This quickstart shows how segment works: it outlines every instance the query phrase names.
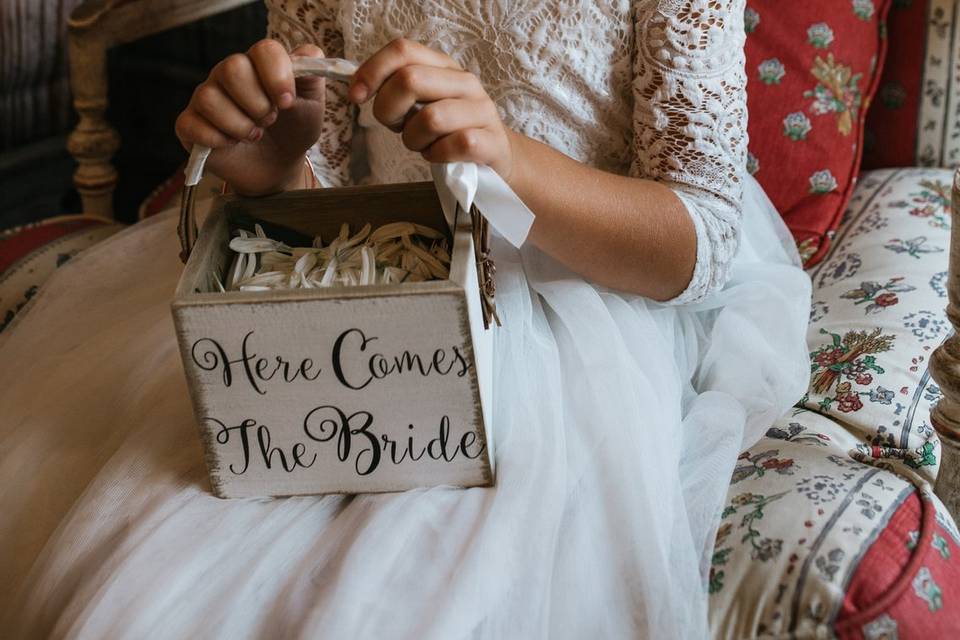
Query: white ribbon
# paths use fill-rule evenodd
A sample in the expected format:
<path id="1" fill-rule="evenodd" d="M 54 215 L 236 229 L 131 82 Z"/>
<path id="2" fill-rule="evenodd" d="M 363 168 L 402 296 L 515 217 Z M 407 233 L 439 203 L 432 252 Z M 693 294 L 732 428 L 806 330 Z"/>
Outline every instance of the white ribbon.
<path id="1" fill-rule="evenodd" d="M 534 220 L 535 216 L 504 180 L 494 171 L 488 167 L 468 162 L 432 164 L 432 176 L 439 194 L 445 216 L 452 229 L 455 224 L 457 202 L 466 213 L 475 204 L 488 221 L 491 227 L 515 247 L 520 248 L 525 241 Z M 293 56 L 294 76 L 315 75 L 348 83 L 358 66 L 356 62 L 347 60 Z M 185 170 L 185 186 L 193 186 L 199 183 L 205 163 L 211 151 L 209 147 L 195 144 Z"/>
<path id="2" fill-rule="evenodd" d="M 535 218 L 534 214 L 504 180 L 494 171 L 488 167 L 470 162 L 432 164 L 431 171 L 447 221 L 452 229 L 455 223 L 457 203 L 467 213 L 474 203 L 488 221 L 491 227 L 515 247 L 520 248 L 525 241 Z"/>
<path id="3" fill-rule="evenodd" d="M 196 186 L 200 181 L 202 177 L 205 164 L 211 152 L 211 148 L 198 144 L 194 144 L 187 164 L 184 171 L 185 175 L 185 186 Z"/>

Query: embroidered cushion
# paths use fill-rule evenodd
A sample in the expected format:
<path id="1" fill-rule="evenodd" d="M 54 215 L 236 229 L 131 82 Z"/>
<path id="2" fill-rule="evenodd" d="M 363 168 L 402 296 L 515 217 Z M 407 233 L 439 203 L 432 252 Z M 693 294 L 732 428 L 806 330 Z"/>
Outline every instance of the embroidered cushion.
<path id="1" fill-rule="evenodd" d="M 808 344 L 811 352 L 811 391 L 737 461 L 710 568 L 711 623 L 715 638 L 803 638 L 960 637 L 960 537 L 947 511 L 931 493 L 939 462 L 939 441 L 930 425 L 929 411 L 941 394 L 927 372 L 928 357 L 949 331 L 945 313 L 951 172 L 945 169 L 911 169 L 867 171 L 853 194 L 834 243 L 823 262 L 808 271 L 814 283 Z"/>
<path id="2" fill-rule="evenodd" d="M 866 172 L 855 193 L 829 256 L 809 272 L 813 282 L 813 303 L 807 343 L 811 352 L 811 385 L 800 405 L 807 411 L 818 412 L 842 422 L 863 441 L 850 456 L 867 463 L 888 465 L 919 482 L 934 482 L 939 464 L 939 443 L 930 424 L 929 412 L 941 394 L 927 372 L 929 357 L 951 329 L 945 313 L 950 220 L 950 189 L 952 176 L 949 170 L 915 168 Z"/>
<path id="3" fill-rule="evenodd" d="M 0 332 L 12 323 L 15 317 L 25 309 L 43 282 L 60 266 L 80 251 L 119 231 L 124 226 L 108 220 L 91 216 L 74 215 L 51 218 L 38 223 L 15 228 L 0 233 Z"/>
<path id="4" fill-rule="evenodd" d="M 876 540 L 862 557 L 847 585 L 844 601 L 833 627 L 840 640 L 894 638 L 940 638 L 960 636 L 960 562 L 956 557 L 960 544 L 954 524 L 940 502 L 923 493 L 913 494 L 893 513 Z"/>
<path id="5" fill-rule="evenodd" d="M 923 484 L 920 489 L 903 476 L 852 459 L 849 454 L 861 441 L 836 421 L 814 412 L 781 418 L 768 432 L 766 437 L 741 455 L 731 482 L 712 557 L 709 583 L 711 636 L 715 638 L 754 639 L 924 637 L 921 632 L 938 629 L 930 638 L 960 637 L 960 592 L 960 537 L 946 509 Z M 900 635 L 877 636 L 876 631 L 896 629 Z"/>
<path id="6" fill-rule="evenodd" d="M 823 256 L 853 188 L 859 170 L 864 117 L 877 83 L 877 72 L 884 57 L 885 47 L 881 26 L 891 0 L 826 0 L 822 2 L 783 3 L 776 0 L 748 0 L 745 14 L 749 123 L 748 170 L 758 179 L 793 233 L 806 263 L 812 265 Z"/>

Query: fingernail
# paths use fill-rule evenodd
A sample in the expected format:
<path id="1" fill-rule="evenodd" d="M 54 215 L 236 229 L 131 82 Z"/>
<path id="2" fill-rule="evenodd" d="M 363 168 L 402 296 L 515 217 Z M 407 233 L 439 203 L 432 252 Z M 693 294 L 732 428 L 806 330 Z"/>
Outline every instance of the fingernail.
<path id="1" fill-rule="evenodd" d="M 259 127 L 255 127 L 248 137 L 248 140 L 252 142 L 256 142 L 260 140 L 263 135 L 263 130 Z"/>
<path id="2" fill-rule="evenodd" d="M 276 110 L 269 112 L 269 114 L 261 119 L 258 124 L 262 127 L 268 127 L 272 125 L 277 119 L 278 115 Z"/>
<path id="3" fill-rule="evenodd" d="M 350 87 L 349 93 L 352 100 L 357 103 L 361 103 L 365 101 L 369 94 L 369 88 L 361 82 L 356 82 Z"/>
<path id="4" fill-rule="evenodd" d="M 292 93 L 286 92 L 281 94 L 278 100 L 278 106 L 281 110 L 287 108 L 292 105 L 294 101 L 294 97 Z"/>

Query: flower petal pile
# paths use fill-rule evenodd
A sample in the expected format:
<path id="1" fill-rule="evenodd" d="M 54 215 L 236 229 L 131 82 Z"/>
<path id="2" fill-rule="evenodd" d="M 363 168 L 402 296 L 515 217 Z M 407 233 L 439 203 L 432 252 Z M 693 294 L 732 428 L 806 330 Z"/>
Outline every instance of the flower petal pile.
<path id="1" fill-rule="evenodd" d="M 351 237 L 347 223 L 343 224 L 338 235 L 325 245 L 318 235 L 310 247 L 293 247 L 267 237 L 261 225 L 256 225 L 254 234 L 241 229 L 228 245 L 235 254 L 225 282 L 215 275 L 217 286 L 222 291 L 261 291 L 416 282 L 449 278 L 450 257 L 446 238 L 436 230 L 411 222 L 397 222 L 381 226 L 373 231 L 369 223 Z"/>

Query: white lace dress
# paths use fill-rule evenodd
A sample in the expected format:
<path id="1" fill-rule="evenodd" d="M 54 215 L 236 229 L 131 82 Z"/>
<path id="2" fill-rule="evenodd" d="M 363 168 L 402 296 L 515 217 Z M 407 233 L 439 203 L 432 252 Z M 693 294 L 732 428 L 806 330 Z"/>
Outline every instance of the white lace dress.
<path id="1" fill-rule="evenodd" d="M 699 242 L 696 270 L 689 286 L 674 302 L 695 301 L 722 284 L 737 243 L 747 141 L 742 0 L 661 0 L 600 2 L 584 0 L 514 2 L 499 0 L 409 1 L 266 0 L 270 11 L 270 34 L 292 48 L 306 42 L 319 44 L 328 56 L 364 60 L 394 38 L 406 37 L 444 51 L 481 79 L 509 128 L 546 143 L 583 163 L 608 171 L 663 181 L 673 187 L 692 214 Z M 370 174 L 363 179 L 378 182 L 399 182 L 430 179 L 429 166 L 416 154 L 405 149 L 397 135 L 376 124 L 368 102 L 357 119 L 345 98 L 344 85 L 329 83 L 325 131 L 311 158 L 323 182 L 332 187 L 351 183 L 351 144 L 357 126 L 364 132 L 363 155 Z"/>
<path id="2" fill-rule="evenodd" d="M 804 393 L 808 374 L 804 339 L 810 287 L 777 213 L 744 168 L 747 135 L 741 0 L 536 1 L 490 0 L 381 1 L 269 0 L 271 33 L 289 45 L 316 41 L 331 55 L 363 59 L 394 37 L 405 36 L 444 50 L 481 78 L 509 126 L 596 168 L 664 182 L 677 192 L 695 221 L 698 243 L 696 270 L 688 288 L 668 305 L 595 287 L 533 248 L 496 244 L 498 307 L 505 326 L 497 332 L 493 427 L 497 444 L 497 487 L 462 490 L 435 488 L 398 494 L 225 501 L 210 497 L 166 308 L 179 268 L 170 215 L 118 235 L 63 269 L 40 293 L 29 318 L 0 340 L 0 362 L 30 362 L 30 366 L 0 369 L 0 405 L 14 408 L 0 427 L 0 465 L 0 510 L 7 516 L 0 553 L 0 624 L 24 635 L 131 638 L 703 638 L 708 632 L 706 579 L 716 524 L 737 455 Z M 328 185 L 427 179 L 428 166 L 373 120 L 367 107 L 355 119 L 337 86 L 331 83 L 323 137 L 312 155 L 317 171 Z M 35 477 L 26 496 L 10 491 L 28 470 Z"/>

